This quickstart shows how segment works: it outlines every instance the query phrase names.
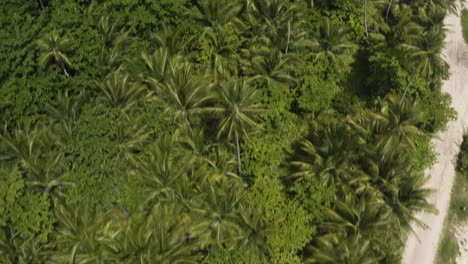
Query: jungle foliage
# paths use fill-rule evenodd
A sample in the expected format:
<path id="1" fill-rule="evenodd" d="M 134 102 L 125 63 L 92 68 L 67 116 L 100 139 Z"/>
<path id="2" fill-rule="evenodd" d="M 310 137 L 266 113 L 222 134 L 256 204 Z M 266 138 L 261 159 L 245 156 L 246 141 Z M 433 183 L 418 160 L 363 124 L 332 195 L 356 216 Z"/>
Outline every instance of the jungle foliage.
<path id="1" fill-rule="evenodd" d="M 416 211 L 436 211 L 426 199 L 431 190 L 426 189 L 424 172 L 436 159 L 429 139 L 457 115 L 450 105 L 450 97 L 441 92 L 442 81 L 448 78 L 448 66 L 441 55 L 446 30 L 442 20 L 455 6 L 455 0 L 366 0 L 151 0 L 139 1 L 117 0 L 3 0 L 0 10 L 0 112 L 0 263 L 295 263 L 399 263 L 405 234 L 414 220 Z"/>

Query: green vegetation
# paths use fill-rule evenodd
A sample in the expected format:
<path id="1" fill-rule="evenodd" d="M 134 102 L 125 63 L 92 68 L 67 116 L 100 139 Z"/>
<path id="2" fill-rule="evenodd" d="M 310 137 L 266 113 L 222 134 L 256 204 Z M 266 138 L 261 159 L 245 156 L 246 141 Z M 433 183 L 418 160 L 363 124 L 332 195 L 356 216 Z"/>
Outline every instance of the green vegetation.
<path id="1" fill-rule="evenodd" d="M 443 231 L 444 229 L 443 235 L 439 243 L 438 247 L 437 256 L 434 263 L 440 264 L 444 263 L 451 264 L 457 264 L 456 260 L 460 253 L 459 250 L 459 246 L 458 241 L 454 234 L 455 231 L 453 225 L 454 223 L 447 218 L 444 224 Z M 447 217 L 451 217 L 448 214 Z"/>
<path id="2" fill-rule="evenodd" d="M 468 43 L 468 10 L 464 9 L 461 12 L 461 21 L 463 33 L 463 36 L 466 43 Z"/>
<path id="3" fill-rule="evenodd" d="M 451 200 L 448 214 L 444 224 L 443 236 L 439 245 L 437 260 L 437 263 L 456 263 L 456 257 L 460 254 L 458 242 L 454 234 L 455 230 L 453 229 L 457 226 L 466 224 L 468 219 L 468 192 L 466 191 L 468 188 L 468 136 L 464 135 L 457 161 L 457 172 L 451 196 Z"/>
<path id="4" fill-rule="evenodd" d="M 448 95 L 441 93 L 441 82 L 448 77 L 448 67 L 441 55 L 446 30 L 442 23 L 447 12 L 453 10 L 455 0 L 438 1 L 274 0 L 154 0 L 138 1 L 116 0 L 3 0 L 0 10 L 0 124 L 0 263 L 253 263 L 297 264 L 302 263 L 399 263 L 405 234 L 417 211 L 435 211 L 426 199 L 430 191 L 424 187 L 424 172 L 436 159 L 429 139 L 455 117 Z"/>

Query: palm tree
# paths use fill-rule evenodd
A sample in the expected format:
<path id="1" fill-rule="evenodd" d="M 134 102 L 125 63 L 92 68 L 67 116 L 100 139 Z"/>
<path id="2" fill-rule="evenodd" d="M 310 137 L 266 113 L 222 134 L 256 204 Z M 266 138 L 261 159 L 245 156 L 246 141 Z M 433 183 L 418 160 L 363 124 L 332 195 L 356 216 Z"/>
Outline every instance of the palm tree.
<path id="1" fill-rule="evenodd" d="M 444 41 L 444 34 L 441 33 L 442 29 L 436 27 L 429 31 L 418 34 L 411 35 L 407 44 L 402 44 L 402 48 L 407 51 L 407 59 L 411 61 L 409 64 L 413 66 L 414 70 L 401 98 L 400 103 L 403 101 L 412 82 L 418 73 L 419 72 L 428 80 L 432 79 L 435 69 L 448 68 L 447 63 L 442 59 L 441 54 L 443 48 L 445 44 Z"/>
<path id="2" fill-rule="evenodd" d="M 100 89 L 104 94 L 103 99 L 107 102 L 114 107 L 118 107 L 120 110 L 125 111 L 132 107 L 132 106 L 138 102 L 139 97 L 147 93 L 146 87 L 137 82 L 130 81 L 129 73 L 123 73 L 121 69 L 117 69 L 117 70 L 108 75 L 107 79 L 102 82 L 97 84 Z"/>
<path id="3" fill-rule="evenodd" d="M 24 264 L 28 263 L 35 264 L 46 263 L 50 263 L 51 259 L 51 251 L 50 246 L 43 241 L 41 237 L 28 237 L 22 244 L 17 256 L 18 262 L 15 263 Z"/>
<path id="4" fill-rule="evenodd" d="M 113 19 L 108 16 L 102 16 L 97 23 L 97 28 L 99 33 L 99 37 L 102 43 L 101 51 L 97 59 L 97 64 L 104 66 L 99 68 L 101 71 L 102 75 L 108 74 L 110 68 L 110 71 L 116 70 L 117 68 L 122 67 L 122 63 L 125 62 L 125 57 L 123 52 L 124 48 L 127 43 L 129 38 L 128 33 L 123 26 L 120 25 L 118 19 Z"/>
<path id="5" fill-rule="evenodd" d="M 0 143 L 4 144 L 5 151 L 2 159 L 7 162 L 18 163 L 22 169 L 26 172 L 25 177 L 25 183 L 30 187 L 40 190 L 43 194 L 51 197 L 55 203 L 65 196 L 65 191 L 67 187 L 74 184 L 66 180 L 68 175 L 64 165 L 64 153 L 56 148 L 57 139 L 52 129 L 48 127 L 44 127 L 40 129 L 36 127 L 32 129 L 28 126 L 24 128 L 19 128 L 15 129 L 13 134 L 6 132 L 0 136 Z"/>
<path id="6" fill-rule="evenodd" d="M 441 30 L 442 33 L 446 31 L 444 24 L 444 19 L 446 15 L 447 10 L 438 6 L 434 4 L 429 4 L 428 8 L 419 8 L 417 16 L 415 16 L 415 23 L 419 26 L 423 28 L 422 32 L 437 29 Z"/>
<path id="7" fill-rule="evenodd" d="M 196 0 L 195 3 L 195 7 L 192 11 L 192 13 L 198 23 L 207 28 L 211 30 L 216 31 L 221 29 L 227 24 L 231 22 L 242 10 L 242 6 L 240 1 L 224 0 Z"/>
<path id="8" fill-rule="evenodd" d="M 412 164 L 411 155 L 402 155 L 401 157 L 390 160 L 378 161 L 374 161 L 370 162 L 366 170 L 371 179 L 372 183 L 379 192 L 382 200 L 391 211 L 390 215 L 391 223 L 395 223 L 396 231 L 401 237 L 405 231 L 411 228 L 409 223 L 414 222 L 425 228 L 427 226 L 415 217 L 415 212 L 419 211 L 434 212 L 438 211 L 430 204 L 427 199 L 432 190 L 425 188 L 424 185 L 428 179 L 422 171 L 416 169 Z"/>
<path id="9" fill-rule="evenodd" d="M 393 4 L 386 7 L 389 13 L 391 5 L 395 7 L 391 10 L 393 10 L 393 14 L 394 18 L 391 20 L 388 19 L 388 15 L 386 16 L 385 21 L 391 30 L 382 31 L 387 39 L 396 41 L 396 43 L 401 43 L 401 38 L 406 39 L 406 35 L 403 38 L 401 35 L 413 31 L 415 27 L 415 23 L 412 19 L 414 18 L 414 13 L 412 8 L 405 4 L 399 5 Z M 376 20 L 377 23 L 380 20 Z M 381 26 L 380 24 L 375 26 Z"/>
<path id="10" fill-rule="evenodd" d="M 208 245 L 219 245 L 225 243 L 230 243 L 234 241 L 242 234 L 242 230 L 239 224 L 240 220 L 239 207 L 244 191 L 240 186 L 232 186 L 228 181 L 224 181 L 218 184 L 211 184 L 206 186 L 202 192 L 203 196 L 190 203 L 190 209 L 198 219 L 197 223 L 195 225 L 194 234 L 202 237 L 202 240 Z"/>
<path id="11" fill-rule="evenodd" d="M 42 53 L 39 59 L 40 66 L 44 66 L 52 59 L 62 69 L 67 77 L 71 76 L 70 75 L 67 70 L 67 67 L 71 67 L 72 64 L 69 59 L 66 53 L 70 51 L 72 42 L 69 38 L 61 37 L 57 31 L 54 31 L 46 35 L 45 35 L 43 39 L 37 41 L 37 45 Z"/>
<path id="12" fill-rule="evenodd" d="M 344 125 L 333 123 L 324 128 L 319 128 L 318 123 L 313 123 L 312 128 L 312 135 L 301 143 L 301 152 L 297 160 L 291 162 L 291 165 L 295 166 L 297 171 L 290 176 L 298 180 L 308 180 L 313 177 L 318 177 L 323 180 L 326 184 L 335 184 L 339 185 L 344 184 L 350 185 L 358 187 L 367 182 L 368 178 L 355 163 L 359 157 L 358 153 L 362 153 L 361 147 L 365 142 L 361 136 Z"/>
<path id="13" fill-rule="evenodd" d="M 347 40 L 347 36 L 348 30 L 345 25 L 337 25 L 333 23 L 328 17 L 325 17 L 320 24 L 318 29 L 313 37 L 316 40 L 318 44 L 315 48 L 315 55 L 316 59 L 326 58 L 334 62 L 342 62 L 348 57 L 347 52 L 355 46 Z"/>
<path id="14" fill-rule="evenodd" d="M 240 142 L 240 137 L 243 135 L 247 136 L 250 129 L 257 129 L 260 127 L 254 120 L 254 114 L 256 114 L 264 111 L 261 105 L 257 104 L 257 91 L 244 80 L 236 80 L 234 79 L 221 85 L 220 100 L 220 106 L 213 108 L 213 110 L 222 114 L 219 130 L 217 136 L 219 138 L 224 135 L 226 135 L 228 139 L 234 137 L 237 150 L 238 166 L 239 174 L 241 171 Z"/>
<path id="15" fill-rule="evenodd" d="M 254 0 L 252 1 L 247 1 L 246 11 L 241 14 L 240 19 L 235 20 L 234 26 L 244 39 L 243 44 L 248 49 L 254 49 L 258 47 L 266 47 L 280 50 L 286 54 L 297 49 L 307 47 L 313 46 L 314 42 L 306 39 L 306 33 L 303 26 L 304 21 L 301 13 L 297 8 L 296 4 L 282 0 Z"/>
<path id="16" fill-rule="evenodd" d="M 245 49 L 241 52 L 249 54 L 251 49 L 259 46 L 263 46 L 271 44 L 271 40 L 265 35 L 265 23 L 260 22 L 261 18 L 252 14 L 251 9 L 248 9 L 240 15 L 240 19 L 236 20 L 233 24 L 233 26 L 237 33 L 243 37 L 242 39 Z"/>
<path id="17" fill-rule="evenodd" d="M 422 115 L 416 106 L 416 102 L 403 101 L 397 95 L 388 95 L 385 102 L 380 111 L 380 113 L 371 113 L 370 115 L 373 128 L 375 135 L 374 140 L 376 149 L 382 153 L 382 160 L 388 154 L 394 155 L 400 147 L 406 146 L 414 150 L 415 148 L 410 137 L 412 135 L 419 134 L 421 133 L 416 126 L 421 120 Z"/>
<path id="18" fill-rule="evenodd" d="M 113 19 L 108 16 L 101 16 L 98 22 L 97 28 L 101 39 L 104 43 L 104 47 L 107 48 L 116 47 L 120 47 L 126 44 L 128 39 L 128 34 L 123 27 L 119 25 L 118 19 Z"/>
<path id="19" fill-rule="evenodd" d="M 207 161 L 211 169 L 211 181 L 214 183 L 218 183 L 222 181 L 231 181 L 235 184 L 240 184 L 244 183 L 240 177 L 234 172 L 237 165 L 236 158 L 231 155 L 226 147 L 221 144 L 216 144 L 216 148 L 209 153 Z"/>
<path id="20" fill-rule="evenodd" d="M 455 0 L 431 0 L 433 1 L 429 1 L 425 4 L 429 5 L 433 5 L 440 9 L 447 10 L 452 13 L 455 14 L 457 13 L 458 5 L 459 1 Z M 462 0 L 461 2 L 462 4 L 466 1 Z"/>
<path id="21" fill-rule="evenodd" d="M 368 24 L 368 19 L 367 21 L 368 13 L 368 4 L 369 0 L 364 0 L 364 25 L 365 29 L 366 37 L 369 37 Z"/>
<path id="22" fill-rule="evenodd" d="M 53 202 L 56 206 L 61 204 L 67 196 L 67 191 L 71 186 L 75 186 L 73 182 L 69 181 L 70 176 L 68 172 L 60 167 L 63 160 L 63 153 L 59 153 L 54 155 L 56 156 L 51 155 L 43 162 L 45 168 L 43 174 L 39 175 L 33 175 L 27 178 L 26 184 L 31 188 L 33 188 L 43 193 L 43 195 L 50 197 Z"/>
<path id="23" fill-rule="evenodd" d="M 158 48 L 163 48 L 168 51 L 168 56 L 171 58 L 184 55 L 186 51 L 188 45 L 192 38 L 187 38 L 181 30 L 177 28 L 169 27 L 164 24 L 162 31 L 155 33 L 151 34 L 152 39 L 157 43 Z"/>
<path id="24" fill-rule="evenodd" d="M 355 197 L 353 190 L 348 187 L 344 188 L 340 189 L 344 189 L 341 194 L 342 198 L 336 200 L 332 208 L 326 208 L 323 214 L 327 217 L 327 221 L 323 224 L 332 230 L 337 229 L 338 232 L 343 232 L 348 235 L 353 235 L 360 234 L 371 239 L 373 234 L 386 227 L 389 222 L 390 218 L 389 218 L 391 210 L 388 209 L 382 201 L 372 196 Z"/>
<path id="25" fill-rule="evenodd" d="M 317 246 L 309 246 L 307 250 L 311 250 L 312 256 L 306 257 L 304 263 L 328 264 L 346 263 L 347 264 L 379 264 L 380 258 L 373 255 L 371 250 L 371 241 L 364 239 L 360 234 L 342 238 L 335 234 L 331 234 L 317 238 Z"/>
<path id="26" fill-rule="evenodd" d="M 251 79 L 260 79 L 265 80 L 269 88 L 272 89 L 285 86 L 294 81 L 293 77 L 287 73 L 286 67 L 297 61 L 298 59 L 290 54 L 283 54 L 278 50 L 264 49 L 259 52 L 257 56 L 253 58 L 253 71 L 255 74 Z"/>
<path id="27" fill-rule="evenodd" d="M 186 187 L 191 185 L 191 181 L 189 178 L 189 172 L 195 159 L 181 152 L 177 143 L 178 137 L 178 132 L 173 135 L 164 135 L 158 139 L 156 143 L 150 146 L 149 151 L 144 156 L 140 158 L 139 163 L 135 172 L 137 178 L 143 185 L 147 194 L 147 202 L 151 205 L 157 204 L 158 201 L 179 201 L 185 199 L 189 194 L 185 193 Z"/>
<path id="28" fill-rule="evenodd" d="M 136 263 L 147 264 L 155 263 L 168 264 L 195 264 L 199 263 L 201 255 L 196 252 L 196 242 L 191 237 L 190 229 L 187 226 L 187 218 L 177 205 L 167 205 L 159 204 L 153 208 L 150 215 L 144 221 L 130 218 L 121 230 L 113 237 L 109 241 L 112 246 L 112 250 L 109 254 L 115 263 L 130 264 Z"/>
<path id="29" fill-rule="evenodd" d="M 218 143 L 212 142 L 210 138 L 206 136 L 206 131 L 200 128 L 192 128 L 189 126 L 183 126 L 182 128 L 178 128 L 176 132 L 181 132 L 179 142 L 185 155 L 189 155 L 193 157 L 194 161 L 193 166 L 197 170 L 192 170 L 189 176 L 192 182 L 196 183 L 197 194 L 201 194 L 190 201 L 199 204 L 204 204 L 205 200 L 213 198 L 214 196 L 219 194 L 224 195 L 223 192 L 227 193 L 234 190 L 239 193 L 241 189 L 245 188 L 244 184 L 241 178 L 234 172 L 237 165 L 236 159 L 231 154 L 225 145 L 219 142 Z M 210 188 L 216 186 L 215 190 Z M 234 197 L 232 194 L 228 197 Z M 215 201 L 211 199 L 210 202 Z"/>
<path id="30" fill-rule="evenodd" d="M 34 237 L 35 236 L 22 237 L 8 227 L 4 227 L 0 229 L 0 263 L 11 264 L 15 263 L 22 264 L 32 264 L 51 263 L 51 253 L 52 251 L 50 245 L 47 245 L 40 236 Z"/>
<path id="31" fill-rule="evenodd" d="M 146 53 L 142 53 L 141 57 L 144 63 L 146 72 L 144 72 L 143 77 L 144 81 L 149 84 L 155 89 L 160 83 L 164 83 L 168 77 L 171 67 L 175 67 L 171 63 L 170 55 L 169 51 L 165 48 L 158 48 L 154 53 L 150 55 Z"/>
<path id="32" fill-rule="evenodd" d="M 99 68 L 100 74 L 99 76 L 105 76 L 110 72 L 115 71 L 119 68 L 123 68 L 123 63 L 125 62 L 125 58 L 122 53 L 122 49 L 120 46 L 116 47 L 107 47 L 103 46 L 99 55 L 97 58 L 97 64 L 102 66 Z"/>
<path id="33" fill-rule="evenodd" d="M 224 147 L 223 145 L 214 142 L 206 135 L 206 131 L 201 128 L 192 128 L 187 125 L 178 129 L 181 133 L 180 142 L 181 146 L 188 152 L 187 155 L 190 155 L 195 158 L 195 166 L 201 170 L 205 170 L 207 177 L 203 177 L 204 180 L 199 183 L 206 183 L 206 179 L 212 184 L 218 184 L 225 180 L 241 180 L 235 173 L 234 174 L 232 168 L 237 164 L 235 160 Z M 236 185 L 239 182 L 235 182 Z M 200 185 L 199 187 L 204 187 Z"/>
<path id="34" fill-rule="evenodd" d="M 385 19 L 387 20 L 394 0 L 388 0 L 388 3 L 385 14 Z"/>
<path id="35" fill-rule="evenodd" d="M 204 49 L 208 57 L 210 74 L 213 78 L 214 83 L 218 83 L 220 78 L 229 79 L 233 75 L 237 75 L 238 71 L 238 66 L 240 58 L 237 51 L 237 47 L 239 43 L 237 43 L 231 40 L 231 35 L 224 30 L 218 30 L 216 31 L 206 31 L 204 35 L 206 39 L 206 43 Z"/>
<path id="36" fill-rule="evenodd" d="M 115 161 L 120 164 L 122 160 L 129 160 L 136 164 L 136 154 L 140 152 L 141 150 L 148 142 L 151 132 L 147 130 L 144 125 L 139 125 L 137 120 L 134 125 L 131 125 L 126 122 L 118 122 L 116 125 L 116 134 L 115 143 L 117 147 L 118 153 Z M 116 164 L 116 167 L 119 167 L 119 164 Z"/>
<path id="37" fill-rule="evenodd" d="M 301 17 L 301 13 L 296 12 L 296 5 L 292 4 L 287 1 L 281 0 L 252 0 L 247 16 L 251 16 L 255 18 L 255 20 L 249 20 L 258 25 L 252 25 L 254 28 L 259 26 L 260 31 L 264 37 L 268 38 L 275 48 L 282 50 L 287 54 L 291 46 L 294 46 L 303 37 L 303 32 L 300 27 L 302 23 Z M 251 34 L 255 34 L 252 31 Z"/>
<path id="38" fill-rule="evenodd" d="M 102 250 L 103 246 L 100 242 L 101 235 L 99 233 L 101 227 L 102 229 L 102 219 L 98 213 L 93 213 L 82 205 L 78 205 L 73 208 L 68 208 L 60 207 L 56 209 L 56 217 L 58 221 L 58 225 L 56 231 L 52 234 L 57 251 L 53 258 L 58 263 L 65 263 L 70 260 L 74 263 L 81 264 L 92 262 L 98 263 L 105 260 Z"/>
<path id="39" fill-rule="evenodd" d="M 181 145 L 187 149 L 191 154 L 191 155 L 196 157 L 206 162 L 209 162 L 209 160 L 205 158 L 210 152 L 213 147 L 215 147 L 213 143 L 209 140 L 205 133 L 205 131 L 201 128 L 192 128 L 189 126 L 185 126 L 181 131 L 181 137 L 180 141 Z"/>
<path id="40" fill-rule="evenodd" d="M 200 78 L 192 74 L 192 69 L 187 63 L 170 67 L 167 77 L 164 81 L 156 84 L 156 99 L 161 105 L 165 112 L 170 113 L 175 121 L 184 121 L 185 123 L 189 123 L 191 117 L 204 113 L 208 110 L 207 103 L 215 97 L 211 92 L 208 84 Z"/>
<path id="41" fill-rule="evenodd" d="M 281 0 L 251 0 L 252 8 L 251 12 L 258 17 L 269 26 L 275 26 L 271 23 L 282 24 L 282 22 L 288 21 L 290 17 L 294 15 L 293 10 L 297 7 L 294 5 L 288 5 L 287 1 Z"/>
<path id="42" fill-rule="evenodd" d="M 384 17 L 382 13 L 383 9 L 378 7 L 384 7 L 385 1 L 363 0 L 364 12 L 364 25 L 366 37 L 375 39 L 379 40 L 383 38 L 383 35 L 378 32 L 379 31 L 370 32 L 373 28 L 381 31 L 386 32 L 390 31 L 390 28 L 386 21 L 388 14 Z M 375 8 L 377 12 L 373 13 L 374 14 L 369 15 L 369 7 L 372 11 Z M 389 3 L 387 7 L 388 9 L 393 3 Z"/>
<path id="43" fill-rule="evenodd" d="M 238 241 L 240 250 L 244 250 L 246 254 L 251 256 L 255 256 L 261 259 L 263 263 L 267 262 L 268 256 L 271 256 L 272 252 L 271 248 L 268 242 L 267 238 L 270 233 L 275 231 L 272 227 L 268 226 L 266 222 L 263 218 L 263 215 L 260 208 L 257 208 L 240 206 L 240 210 L 241 220 L 240 224 L 242 229 L 242 233 Z"/>
<path id="44" fill-rule="evenodd" d="M 371 1 L 373 6 L 375 7 L 376 12 L 373 12 L 373 14 L 369 15 L 367 20 L 368 20 L 367 24 L 369 33 L 368 33 L 370 38 L 376 40 L 383 40 L 387 37 L 385 35 L 392 31 L 392 29 L 386 20 L 386 19 L 383 14 L 385 10 L 384 2 L 378 1 Z"/>
<path id="45" fill-rule="evenodd" d="M 0 141 L 4 150 L 1 159 L 4 161 L 18 162 L 23 169 L 27 171 L 31 175 L 40 175 L 42 170 L 42 166 L 40 158 L 43 153 L 41 149 L 40 139 L 42 131 L 40 131 L 37 127 L 31 128 L 31 125 L 27 125 L 23 128 L 15 128 L 12 134 L 5 128 L 4 133 L 0 137 Z"/>
<path id="46" fill-rule="evenodd" d="M 59 93 L 53 105 L 49 105 L 49 112 L 54 121 L 58 123 L 63 127 L 67 134 L 68 138 L 72 138 L 73 134 L 74 123 L 78 120 L 81 109 L 81 107 L 84 102 L 84 92 L 76 96 L 69 96 L 68 90 L 62 93 Z"/>
<path id="47" fill-rule="evenodd" d="M 393 197 L 386 195 L 386 201 L 395 213 L 395 215 L 399 217 L 399 222 L 400 226 L 410 228 L 410 223 L 414 221 L 424 227 L 427 226 L 415 217 L 415 212 L 424 211 L 431 213 L 438 213 L 438 210 L 433 205 L 429 203 L 428 198 L 433 190 L 426 188 L 425 186 L 429 178 L 423 174 L 425 173 L 413 168 L 409 168 L 405 176 L 401 178 L 397 187 L 399 192 Z M 392 190 L 396 190 L 393 187 Z"/>

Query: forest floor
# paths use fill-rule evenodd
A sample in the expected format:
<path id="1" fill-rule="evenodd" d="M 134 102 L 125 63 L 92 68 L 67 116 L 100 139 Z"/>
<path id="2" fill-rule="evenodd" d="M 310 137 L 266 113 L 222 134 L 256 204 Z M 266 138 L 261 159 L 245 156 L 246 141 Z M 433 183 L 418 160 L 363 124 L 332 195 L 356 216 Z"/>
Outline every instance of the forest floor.
<path id="1" fill-rule="evenodd" d="M 450 14 L 444 19 L 448 30 L 446 38 L 446 45 L 444 51 L 445 59 L 450 66 L 450 79 L 444 82 L 442 91 L 450 94 L 452 98 L 452 105 L 458 113 L 457 119 L 449 123 L 446 131 L 441 132 L 432 140 L 438 155 L 437 163 L 425 172 L 431 176 L 426 186 L 435 190 L 430 197 L 430 202 L 434 204 L 439 212 L 438 214 L 426 213 L 418 213 L 417 217 L 423 221 L 430 228 L 424 229 L 413 224 L 416 235 L 412 233 L 408 236 L 405 247 L 403 257 L 403 264 L 433 264 L 437 252 L 438 244 L 444 224 L 444 220 L 448 210 L 450 199 L 451 191 L 455 176 L 455 168 L 457 156 L 465 128 L 468 127 L 468 89 L 464 89 L 468 84 L 468 65 L 466 57 L 468 53 L 463 37 L 460 16 Z M 456 236 L 462 240 L 468 237 L 468 228 L 459 228 L 459 234 Z M 467 264 L 468 260 L 459 258 L 457 262 L 461 264 Z M 461 251 L 464 251 L 462 247 L 462 241 L 460 241 Z"/>

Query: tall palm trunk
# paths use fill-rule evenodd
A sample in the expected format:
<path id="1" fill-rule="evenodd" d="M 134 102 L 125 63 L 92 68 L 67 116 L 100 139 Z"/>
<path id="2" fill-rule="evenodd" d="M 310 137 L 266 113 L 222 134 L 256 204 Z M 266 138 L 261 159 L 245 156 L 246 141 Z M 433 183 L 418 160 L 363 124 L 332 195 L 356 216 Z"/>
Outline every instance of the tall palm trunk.
<path id="1" fill-rule="evenodd" d="M 368 30 L 367 15 L 367 8 L 368 0 L 364 0 L 364 23 L 366 35 L 367 38 L 369 35 Z"/>
<path id="2" fill-rule="evenodd" d="M 40 1 L 41 8 L 44 9 L 44 5 L 42 0 L 38 0 Z"/>
<path id="3" fill-rule="evenodd" d="M 389 12 L 392 4 L 393 2 L 393 0 L 390 0 L 389 4 L 386 11 L 386 21 L 388 18 Z"/>
<path id="4" fill-rule="evenodd" d="M 236 130 L 235 135 L 235 137 L 237 149 L 237 153 L 238 167 L 239 175 L 241 172 L 241 164 L 240 149 L 240 145 L 238 132 Z"/>
<path id="5" fill-rule="evenodd" d="M 404 99 L 406 96 L 408 90 L 412 83 L 412 82 L 414 79 L 418 71 L 419 67 L 419 65 L 415 70 L 413 74 L 404 91 L 403 95 L 400 100 L 399 105 L 401 105 L 403 103 Z"/>
<path id="6" fill-rule="evenodd" d="M 285 52 L 286 55 L 288 52 L 290 40 L 291 30 L 291 21 L 288 21 L 288 31 L 287 42 Z"/>
<path id="7" fill-rule="evenodd" d="M 64 64 L 63 60 L 60 59 L 58 62 L 58 65 L 61 67 L 64 72 L 64 73 L 67 77 L 71 77 L 70 76 L 66 69 L 65 62 Z"/>
<path id="8" fill-rule="evenodd" d="M 385 151 L 382 156 L 381 159 L 381 163 L 385 158 L 386 156 L 388 151 Z"/>
<path id="9" fill-rule="evenodd" d="M 71 77 L 70 76 L 65 67 L 61 68 L 63 69 L 64 73 L 67 77 Z"/>

